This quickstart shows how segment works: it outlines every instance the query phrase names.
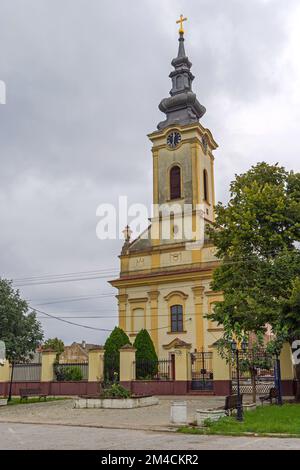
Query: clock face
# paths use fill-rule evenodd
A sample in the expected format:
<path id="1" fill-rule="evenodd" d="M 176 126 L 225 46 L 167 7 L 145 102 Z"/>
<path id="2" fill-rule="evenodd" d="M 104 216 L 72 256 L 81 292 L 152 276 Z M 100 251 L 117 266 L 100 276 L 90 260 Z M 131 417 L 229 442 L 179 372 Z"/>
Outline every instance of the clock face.
<path id="1" fill-rule="evenodd" d="M 174 148 L 179 144 L 181 140 L 181 136 L 179 132 L 174 132 L 176 131 L 172 132 L 167 136 L 167 143 L 169 147 Z"/>

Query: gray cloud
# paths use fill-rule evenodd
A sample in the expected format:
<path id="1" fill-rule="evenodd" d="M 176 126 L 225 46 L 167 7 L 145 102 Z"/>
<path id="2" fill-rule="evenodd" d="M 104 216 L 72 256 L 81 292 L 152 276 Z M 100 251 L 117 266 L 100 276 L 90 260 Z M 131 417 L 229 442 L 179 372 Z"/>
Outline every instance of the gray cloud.
<path id="1" fill-rule="evenodd" d="M 221 147 L 216 153 L 216 186 L 218 199 L 226 200 L 229 182 L 234 176 L 259 160 L 276 161 L 297 170 L 299 149 L 297 124 L 299 95 L 293 91 L 293 85 L 300 77 L 299 58 L 289 53 L 292 38 L 291 19 L 299 13 L 297 1 L 229 0 L 222 2 L 215 0 L 142 0 L 133 2 L 85 0 L 1 0 L 0 12 L 0 78 L 7 84 L 7 104 L 0 107 L 0 209 L 1 225 L 0 248 L 1 274 L 10 277 L 110 268 L 118 270 L 119 241 L 101 242 L 95 237 L 96 207 L 102 202 L 116 202 L 118 195 L 127 194 L 131 202 L 151 203 L 152 171 L 150 145 L 146 136 L 162 118 L 156 106 L 170 89 L 170 62 L 177 52 L 177 29 L 174 22 L 181 12 L 188 16 L 186 49 L 192 62 L 195 76 L 194 89 L 207 110 L 202 123 L 211 129 Z M 65 284 L 21 288 L 22 294 L 37 304 L 39 300 L 114 291 L 102 279 Z M 104 315 L 107 310 L 114 316 L 118 310 L 113 296 L 80 302 L 45 305 L 44 310 L 53 313 L 96 311 Z M 68 341 L 85 339 L 102 342 L 105 334 L 63 325 L 53 320 L 43 320 L 46 335 L 57 335 Z M 84 319 L 80 322 L 93 326 L 112 328 L 116 318 L 97 320 Z"/>

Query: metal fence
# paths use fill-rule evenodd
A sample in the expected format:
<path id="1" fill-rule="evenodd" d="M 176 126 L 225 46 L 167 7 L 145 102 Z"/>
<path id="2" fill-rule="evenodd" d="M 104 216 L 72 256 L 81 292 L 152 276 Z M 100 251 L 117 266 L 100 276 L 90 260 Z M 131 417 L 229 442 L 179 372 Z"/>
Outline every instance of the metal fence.
<path id="1" fill-rule="evenodd" d="M 191 365 L 192 373 L 191 390 L 213 390 L 213 353 L 211 352 L 202 351 L 198 352 L 191 353 Z"/>
<path id="2" fill-rule="evenodd" d="M 119 382 L 120 370 L 120 355 L 121 354 L 117 353 L 115 354 L 111 354 L 106 356 L 104 360 L 104 382 L 107 384 L 115 383 Z"/>
<path id="3" fill-rule="evenodd" d="M 163 359 L 161 360 L 138 360 L 133 363 L 133 367 L 135 371 L 136 375 L 136 380 L 173 380 L 174 376 L 173 363 L 171 359 Z"/>
<path id="4" fill-rule="evenodd" d="M 17 381 L 24 382 L 26 381 L 31 382 L 29 381 L 35 382 L 39 382 L 41 378 L 41 363 L 18 363 L 14 365 L 13 376 L 13 382 L 19 382 Z"/>
<path id="5" fill-rule="evenodd" d="M 265 394 L 269 392 L 270 388 L 274 387 L 274 383 L 275 379 L 274 374 L 274 360 L 271 355 L 262 350 L 263 351 L 257 351 L 250 350 L 239 353 L 239 366 L 240 372 L 239 376 L 240 380 L 240 392 L 246 394 L 251 394 L 253 391 L 253 384 L 255 379 L 255 385 L 256 393 Z M 232 367 L 232 390 L 235 394 L 237 391 L 237 373 L 236 360 L 233 360 Z"/>
<path id="6" fill-rule="evenodd" d="M 88 362 L 84 362 L 80 363 L 64 363 L 54 364 L 53 369 L 54 367 L 54 380 L 59 381 L 70 381 L 74 380 L 75 381 L 84 380 L 84 381 L 88 380 Z M 79 370 L 79 375 L 75 372 Z"/>

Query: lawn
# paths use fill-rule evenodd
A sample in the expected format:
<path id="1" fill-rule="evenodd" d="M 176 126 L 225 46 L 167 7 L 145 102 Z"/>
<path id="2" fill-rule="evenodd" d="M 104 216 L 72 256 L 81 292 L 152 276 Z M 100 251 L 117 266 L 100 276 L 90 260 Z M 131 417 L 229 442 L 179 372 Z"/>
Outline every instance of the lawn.
<path id="1" fill-rule="evenodd" d="M 238 422 L 235 417 L 225 417 L 215 422 L 209 422 L 204 428 L 188 427 L 181 427 L 178 431 L 183 433 L 200 434 L 240 435 L 244 433 L 267 434 L 287 434 L 300 435 L 300 404 L 285 404 L 282 406 L 273 405 L 267 406 L 260 406 L 254 411 L 246 411 L 244 414 L 244 422 Z"/>
<path id="2" fill-rule="evenodd" d="M 24 398 L 21 402 L 21 399 L 18 397 L 13 397 L 9 403 L 8 401 L 8 406 L 24 404 L 35 403 L 43 403 L 46 401 L 42 398 L 40 401 L 38 397 L 29 397 L 26 401 Z M 46 402 L 52 401 L 63 400 L 67 399 L 69 397 L 47 397 Z"/>

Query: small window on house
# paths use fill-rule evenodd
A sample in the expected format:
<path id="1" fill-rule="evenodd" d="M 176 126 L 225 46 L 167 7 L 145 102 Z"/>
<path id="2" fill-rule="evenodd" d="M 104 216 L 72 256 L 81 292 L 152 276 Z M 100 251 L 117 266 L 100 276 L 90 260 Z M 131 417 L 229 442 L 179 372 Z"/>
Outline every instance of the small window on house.
<path id="1" fill-rule="evenodd" d="M 171 168 L 170 175 L 170 199 L 177 199 L 181 197 L 181 171 L 179 166 L 174 166 Z"/>
<path id="2" fill-rule="evenodd" d="M 183 330 L 183 309 L 182 305 L 173 305 L 171 308 L 171 331 L 174 332 L 182 332 Z"/>
<path id="3" fill-rule="evenodd" d="M 207 203 L 209 201 L 208 194 L 208 175 L 206 170 L 204 170 L 203 173 L 203 187 L 204 195 L 204 199 Z"/>

